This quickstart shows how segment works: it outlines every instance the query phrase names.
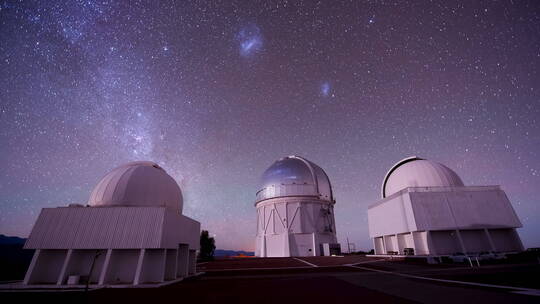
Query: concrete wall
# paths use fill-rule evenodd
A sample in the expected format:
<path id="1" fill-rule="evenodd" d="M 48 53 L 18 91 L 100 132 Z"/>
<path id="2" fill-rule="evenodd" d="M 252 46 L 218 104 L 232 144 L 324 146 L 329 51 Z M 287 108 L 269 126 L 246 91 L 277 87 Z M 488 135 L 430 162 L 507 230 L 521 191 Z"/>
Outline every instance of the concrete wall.
<path id="1" fill-rule="evenodd" d="M 185 244 L 179 244 L 178 250 L 177 261 L 177 277 L 186 277 L 188 274 L 189 262 L 189 245 Z"/>
<path id="2" fill-rule="evenodd" d="M 143 259 L 143 263 L 141 266 L 141 273 L 139 279 L 139 283 L 159 283 L 164 281 L 165 253 L 165 249 L 146 249 L 144 255 Z"/>
<path id="3" fill-rule="evenodd" d="M 134 280 L 138 262 L 138 259 L 140 251 L 135 249 L 116 249 L 112 250 L 112 254 L 110 258 L 109 264 L 105 274 L 105 284 L 132 284 Z"/>
<path id="4" fill-rule="evenodd" d="M 384 254 L 386 253 L 384 247 L 383 241 L 383 237 L 377 237 L 375 238 L 374 239 L 374 248 L 375 254 Z"/>
<path id="5" fill-rule="evenodd" d="M 457 231 L 453 230 L 445 230 L 443 231 L 430 231 L 429 236 L 431 243 L 430 250 L 432 254 L 443 255 L 449 255 L 457 253 L 464 253 L 460 244 L 459 237 L 458 239 Z"/>
<path id="6" fill-rule="evenodd" d="M 398 247 L 398 251 L 400 254 L 404 254 L 404 249 L 407 248 L 415 248 L 413 237 L 411 233 L 402 233 L 404 234 L 399 234 L 397 235 Z"/>
<path id="7" fill-rule="evenodd" d="M 304 234 L 295 234 L 290 236 L 290 256 L 311 256 L 315 255 L 314 250 L 316 250 L 313 245 L 313 234 L 309 233 Z"/>
<path id="8" fill-rule="evenodd" d="M 286 256 L 286 253 L 284 251 L 284 245 L 285 241 L 283 235 L 267 235 L 265 236 L 266 246 L 266 256 L 269 257 L 279 257 Z"/>
<path id="9" fill-rule="evenodd" d="M 61 278 L 59 278 L 58 284 L 66 284 L 69 276 L 76 275 L 80 276 L 80 284 L 86 283 L 86 279 L 90 276 L 90 283 L 98 283 L 100 271 L 103 266 L 106 251 L 102 250 L 71 250 L 71 255 L 69 259 L 66 258 L 66 264 L 64 273 Z"/>
<path id="10" fill-rule="evenodd" d="M 413 235 L 413 239 L 414 245 L 415 255 L 426 255 L 431 254 L 429 247 L 428 235 L 428 231 L 416 231 L 412 233 Z"/>
<path id="11" fill-rule="evenodd" d="M 176 279 L 177 275 L 177 249 L 166 249 L 165 269 L 164 276 L 165 280 L 172 280 Z"/>
<path id="12" fill-rule="evenodd" d="M 468 253 L 476 253 L 493 251 L 485 231 L 482 229 L 480 230 L 460 230 L 460 234 L 462 239 L 465 250 Z"/>
<path id="13" fill-rule="evenodd" d="M 190 248 L 189 252 L 188 257 L 189 255 L 188 268 L 188 274 L 191 275 L 196 273 L 196 250 L 191 250 Z"/>
<path id="14" fill-rule="evenodd" d="M 398 248 L 397 239 L 395 235 L 388 235 L 383 237 L 384 245 L 386 249 L 386 253 L 390 252 L 390 251 L 394 252 L 398 251 Z"/>
<path id="15" fill-rule="evenodd" d="M 384 200 L 384 203 L 379 204 L 376 206 L 368 209 L 368 225 L 370 237 L 403 233 L 417 230 L 414 216 L 411 205 L 410 199 L 408 195 L 393 195 Z"/>

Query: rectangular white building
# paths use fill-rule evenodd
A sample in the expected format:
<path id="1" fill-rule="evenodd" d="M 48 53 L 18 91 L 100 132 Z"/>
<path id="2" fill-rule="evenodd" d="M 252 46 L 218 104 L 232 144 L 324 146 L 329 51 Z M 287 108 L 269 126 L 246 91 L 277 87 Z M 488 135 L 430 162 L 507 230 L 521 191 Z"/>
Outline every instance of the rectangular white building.
<path id="1" fill-rule="evenodd" d="M 457 187 L 410 187 L 403 189 L 384 198 L 368 208 L 369 234 L 373 241 L 375 254 L 405 254 L 406 248 L 412 248 L 415 255 L 452 255 L 457 253 L 470 254 L 476 254 L 482 252 L 510 252 L 523 250 L 523 246 L 515 228 L 523 227 L 504 191 L 498 186 L 461 186 Z"/>
<path id="2" fill-rule="evenodd" d="M 76 284 L 80 285 L 85 284 L 88 277 L 91 285 L 123 284 L 134 285 L 149 283 L 159 283 L 184 277 L 195 273 L 196 259 L 196 252 L 199 248 L 200 223 L 165 207 L 69 207 L 47 208 L 42 210 L 24 247 L 36 250 L 24 280 L 24 284 L 31 285 L 52 284 L 59 285 Z"/>

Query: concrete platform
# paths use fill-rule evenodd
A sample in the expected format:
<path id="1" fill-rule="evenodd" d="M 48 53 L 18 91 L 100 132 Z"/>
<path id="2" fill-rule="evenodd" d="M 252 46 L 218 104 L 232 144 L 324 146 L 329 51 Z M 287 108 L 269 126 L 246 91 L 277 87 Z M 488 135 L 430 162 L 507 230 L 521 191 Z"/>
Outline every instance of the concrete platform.
<path id="1" fill-rule="evenodd" d="M 86 290 L 86 285 L 82 284 L 72 285 L 55 285 L 51 284 L 33 285 L 26 285 L 22 284 L 22 281 L 17 281 L 4 284 L 0 284 L 0 292 L 10 292 L 8 291 L 17 292 L 40 292 L 53 291 L 61 292 L 76 291 L 80 292 Z M 102 285 L 90 284 L 88 287 L 88 291 L 106 288 L 158 288 L 173 284 L 175 284 L 187 279 L 203 275 L 204 273 L 200 272 L 183 278 L 176 278 L 178 279 L 163 282 L 150 284 L 140 284 L 136 285 L 128 284 L 108 284 Z"/>

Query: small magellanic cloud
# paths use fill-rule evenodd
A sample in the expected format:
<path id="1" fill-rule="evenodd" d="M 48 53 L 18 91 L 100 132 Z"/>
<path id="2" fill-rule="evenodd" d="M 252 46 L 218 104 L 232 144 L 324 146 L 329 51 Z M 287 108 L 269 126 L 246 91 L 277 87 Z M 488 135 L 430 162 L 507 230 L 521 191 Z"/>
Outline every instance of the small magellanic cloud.
<path id="1" fill-rule="evenodd" d="M 255 25 L 248 25 L 240 30 L 237 35 L 237 40 L 239 44 L 239 49 L 240 55 L 244 57 L 248 57 L 262 50 L 263 44 L 263 38 L 260 29 Z"/>
<path id="2" fill-rule="evenodd" d="M 330 93 L 331 87 L 329 82 L 325 82 L 321 85 L 320 90 L 321 96 L 328 97 Z"/>

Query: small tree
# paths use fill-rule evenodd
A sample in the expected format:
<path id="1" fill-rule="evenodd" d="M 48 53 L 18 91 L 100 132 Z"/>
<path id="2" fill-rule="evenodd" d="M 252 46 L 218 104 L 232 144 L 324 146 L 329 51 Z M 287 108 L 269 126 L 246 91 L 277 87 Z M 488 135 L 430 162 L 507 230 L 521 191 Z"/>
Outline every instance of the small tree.
<path id="1" fill-rule="evenodd" d="M 199 258 L 204 261 L 213 260 L 215 248 L 215 241 L 213 237 L 209 237 L 209 235 L 208 231 L 204 230 L 201 231 L 200 242 L 200 249 Z"/>

